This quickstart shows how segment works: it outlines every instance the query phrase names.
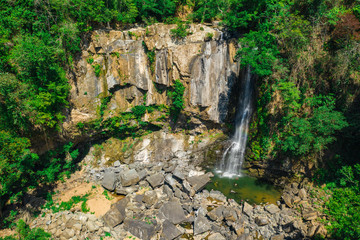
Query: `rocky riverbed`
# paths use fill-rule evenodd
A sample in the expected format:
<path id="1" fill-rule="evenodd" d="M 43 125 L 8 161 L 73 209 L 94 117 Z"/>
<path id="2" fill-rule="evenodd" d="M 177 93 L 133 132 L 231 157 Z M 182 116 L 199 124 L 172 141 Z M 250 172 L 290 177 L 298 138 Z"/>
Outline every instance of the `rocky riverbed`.
<path id="1" fill-rule="evenodd" d="M 167 162 L 151 163 L 138 163 L 127 165 L 115 162 L 113 166 L 94 169 L 88 168 L 86 175 L 88 180 L 101 185 L 106 189 L 125 197 L 112 205 L 109 211 L 101 217 L 76 211 L 65 211 L 56 213 L 46 210 L 46 214 L 32 222 L 31 227 L 40 227 L 51 233 L 55 239 L 199 239 L 217 240 L 228 239 L 309 239 L 316 235 L 326 236 L 326 230 L 318 221 L 322 216 L 316 209 L 316 202 L 310 197 L 309 188 L 304 184 L 294 183 L 285 187 L 281 200 L 275 204 L 251 205 L 246 202 L 237 202 L 232 199 L 227 199 L 220 191 L 210 190 L 212 191 L 203 190 L 207 183 L 211 181 L 212 173 L 206 173 L 199 168 L 191 165 L 187 160 L 174 159 Z"/>

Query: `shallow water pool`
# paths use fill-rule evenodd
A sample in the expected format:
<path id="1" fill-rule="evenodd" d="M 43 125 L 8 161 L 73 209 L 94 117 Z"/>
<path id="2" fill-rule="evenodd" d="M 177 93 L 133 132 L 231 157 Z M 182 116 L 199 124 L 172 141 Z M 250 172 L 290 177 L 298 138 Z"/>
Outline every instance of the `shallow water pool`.
<path id="1" fill-rule="evenodd" d="M 214 173 L 215 176 L 213 177 L 211 182 L 207 184 L 205 188 L 210 191 L 212 189 L 221 191 L 227 198 L 231 198 L 239 203 L 244 200 L 251 204 L 272 203 L 276 204 L 276 203 L 280 198 L 281 194 L 280 191 L 270 184 L 253 177 L 245 176 L 229 178 L 225 177 L 222 177 L 218 174 Z"/>

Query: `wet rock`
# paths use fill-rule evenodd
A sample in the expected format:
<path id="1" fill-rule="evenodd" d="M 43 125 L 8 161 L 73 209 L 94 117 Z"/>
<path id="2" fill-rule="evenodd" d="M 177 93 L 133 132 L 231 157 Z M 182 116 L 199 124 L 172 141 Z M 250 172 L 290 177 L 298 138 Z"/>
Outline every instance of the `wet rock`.
<path id="1" fill-rule="evenodd" d="M 121 185 L 124 186 L 124 187 L 133 185 L 139 182 L 140 180 L 140 178 L 136 170 L 134 169 L 130 169 L 132 170 L 125 170 L 120 173 L 120 175 Z"/>
<path id="2" fill-rule="evenodd" d="M 274 214 L 280 212 L 280 210 L 276 205 L 272 204 L 265 206 L 265 210 L 269 212 L 270 214 Z"/>
<path id="3" fill-rule="evenodd" d="M 124 222 L 124 229 L 132 234 L 137 237 L 144 240 L 148 240 L 152 238 L 155 234 L 157 229 L 156 226 L 156 222 L 152 222 L 150 223 L 138 220 L 130 219 L 126 218 Z"/>
<path id="4" fill-rule="evenodd" d="M 152 175 L 146 178 L 146 179 L 152 187 L 153 188 L 159 187 L 159 186 L 163 185 L 164 181 L 164 175 L 160 173 L 159 173 Z"/>
<path id="5" fill-rule="evenodd" d="M 102 186 L 106 189 L 110 191 L 114 191 L 116 185 L 117 177 L 116 179 L 116 174 L 112 171 L 108 171 L 104 173 L 104 176 L 102 182 Z"/>
<path id="6" fill-rule="evenodd" d="M 197 192 L 203 189 L 210 180 L 211 180 L 208 175 L 204 174 L 205 175 L 195 176 L 187 178 L 187 180 L 190 184 L 194 190 L 196 192 Z"/>
<path id="7" fill-rule="evenodd" d="M 174 224 L 178 224 L 184 222 L 186 219 L 186 217 L 183 209 L 180 204 L 180 203 L 173 201 L 172 201 L 164 204 L 159 210 L 159 217 L 162 219 L 166 219 L 173 223 Z"/>
<path id="8" fill-rule="evenodd" d="M 205 232 L 210 230 L 211 228 L 210 222 L 207 219 L 207 218 L 201 215 L 197 217 L 196 216 L 194 223 L 194 235 L 197 235 Z"/>
<path id="9" fill-rule="evenodd" d="M 256 217 L 255 219 L 255 223 L 259 226 L 264 226 L 268 224 L 269 224 L 269 219 L 264 217 Z"/>
<path id="10" fill-rule="evenodd" d="M 182 234 L 182 233 L 174 224 L 167 220 L 166 219 L 163 223 L 163 228 L 161 236 L 165 239 L 167 240 L 171 240 L 176 238 Z"/>

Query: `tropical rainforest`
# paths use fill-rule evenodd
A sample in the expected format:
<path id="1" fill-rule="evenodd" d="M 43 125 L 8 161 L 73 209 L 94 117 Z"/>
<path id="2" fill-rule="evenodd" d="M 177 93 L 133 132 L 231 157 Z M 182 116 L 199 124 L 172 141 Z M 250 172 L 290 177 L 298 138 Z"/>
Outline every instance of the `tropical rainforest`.
<path id="1" fill-rule="evenodd" d="M 74 67 L 74 63 L 80 56 L 82 43 L 92 30 L 104 28 L 124 28 L 137 24 L 145 26 L 159 22 L 178 25 L 173 34 L 181 38 L 188 34 L 185 25 L 192 22 L 203 23 L 217 21 L 239 39 L 238 59 L 243 67 L 250 65 L 253 73 L 257 76 L 256 87 L 256 112 L 253 117 L 249 145 L 251 150 L 247 157 L 249 161 L 290 158 L 300 162 L 315 161 L 320 163 L 312 176 L 312 181 L 331 191 L 332 196 L 326 203 L 325 209 L 329 219 L 328 229 L 334 239 L 360 239 L 360 161 L 360 63 L 360 2 L 356 0 L 204 0 L 0 0 L 0 210 L 10 202 L 20 201 L 23 194 L 30 188 L 53 182 L 70 174 L 75 167 L 73 162 L 79 153 L 71 143 L 39 155 L 32 146 L 39 135 L 56 135 L 69 107 L 69 85 L 67 75 Z M 3 216 L 1 225 L 6 228 L 11 222 L 11 216 Z M 181 106 L 175 110 L 181 111 Z"/>

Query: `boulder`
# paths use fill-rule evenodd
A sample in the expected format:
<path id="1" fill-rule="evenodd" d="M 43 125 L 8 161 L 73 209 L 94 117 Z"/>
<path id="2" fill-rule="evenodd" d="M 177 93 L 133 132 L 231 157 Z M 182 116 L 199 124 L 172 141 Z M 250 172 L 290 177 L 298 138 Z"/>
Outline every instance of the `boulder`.
<path id="1" fill-rule="evenodd" d="M 222 193 L 219 191 L 211 190 L 210 193 L 209 197 L 217 201 L 227 202 L 226 201 L 226 196 Z"/>
<path id="2" fill-rule="evenodd" d="M 305 189 L 303 188 L 301 189 L 300 189 L 298 194 L 299 196 L 302 200 L 307 199 L 307 193 Z"/>
<path id="3" fill-rule="evenodd" d="M 211 220 L 216 221 L 222 221 L 223 219 L 223 212 L 225 208 L 223 207 L 225 206 L 220 206 L 216 208 L 207 213 L 207 214 Z"/>
<path id="4" fill-rule="evenodd" d="M 278 208 L 276 205 L 272 204 L 265 206 L 265 210 L 269 212 L 270 214 L 274 214 L 280 212 L 279 206 Z"/>
<path id="5" fill-rule="evenodd" d="M 249 204 L 246 202 L 244 202 L 243 209 L 243 213 L 244 213 L 249 217 L 251 217 L 253 213 L 253 207 Z"/>
<path id="6" fill-rule="evenodd" d="M 193 189 L 197 192 L 203 189 L 210 180 L 211 180 L 208 175 L 204 174 L 203 175 L 197 176 L 188 177 L 187 180 Z"/>
<path id="7" fill-rule="evenodd" d="M 224 238 L 220 233 L 215 233 L 211 234 L 207 239 L 210 240 L 226 240 L 225 236 Z"/>
<path id="8" fill-rule="evenodd" d="M 174 177 L 179 178 L 177 179 L 184 180 L 185 178 L 185 174 L 183 170 L 181 169 L 183 168 L 177 167 L 176 167 L 173 173 Z"/>
<path id="9" fill-rule="evenodd" d="M 162 173 L 159 173 L 152 175 L 146 178 L 146 179 L 152 187 L 153 188 L 159 187 L 159 186 L 163 185 L 164 181 L 164 175 Z"/>
<path id="10" fill-rule="evenodd" d="M 114 167 L 116 168 L 120 167 L 121 164 L 120 161 L 119 162 L 118 160 L 114 162 Z"/>
<path id="11" fill-rule="evenodd" d="M 137 237 L 144 240 L 150 240 L 155 234 L 157 230 L 157 226 L 156 222 L 153 221 L 147 222 L 134 219 L 130 219 L 126 218 L 124 222 L 124 226 L 123 224 L 124 229 L 132 234 Z"/>
<path id="12" fill-rule="evenodd" d="M 173 201 L 163 204 L 159 210 L 159 218 L 168 220 L 174 224 L 178 224 L 184 222 L 186 219 L 186 217 L 183 209 L 180 204 L 180 203 Z"/>
<path id="13" fill-rule="evenodd" d="M 269 223 L 269 219 L 264 217 L 256 217 L 255 219 L 255 223 L 259 226 L 264 226 L 268 224 Z"/>
<path id="14" fill-rule="evenodd" d="M 168 185 L 164 185 L 163 188 L 163 192 L 170 198 L 172 198 L 174 195 L 173 191 L 171 189 Z"/>
<path id="15" fill-rule="evenodd" d="M 282 234 L 277 234 L 279 235 L 274 235 L 269 239 L 272 240 L 284 240 L 284 235 Z"/>
<path id="16" fill-rule="evenodd" d="M 124 198 L 111 206 L 110 210 L 103 216 L 103 219 L 106 225 L 113 228 L 121 223 L 122 223 L 125 218 L 125 210 L 127 205 L 129 201 L 128 198 Z"/>
<path id="17" fill-rule="evenodd" d="M 171 240 L 176 238 L 182 234 L 182 233 L 174 224 L 167 220 L 166 219 L 163 223 L 163 228 L 161 236 L 165 239 L 167 240 Z"/>
<path id="18" fill-rule="evenodd" d="M 138 173 L 140 181 L 144 179 L 145 179 L 145 178 L 148 174 L 147 170 L 145 169 L 142 170 L 138 172 Z"/>
<path id="19" fill-rule="evenodd" d="M 318 217 L 318 213 L 316 211 L 308 210 L 309 211 L 304 211 L 302 215 L 304 219 L 305 220 L 307 221 L 314 220 Z"/>
<path id="20" fill-rule="evenodd" d="M 70 238 L 74 237 L 75 233 L 74 229 L 70 229 L 68 228 L 64 230 L 61 235 L 63 237 L 66 239 L 70 239 Z"/>
<path id="21" fill-rule="evenodd" d="M 287 193 L 284 193 L 282 196 L 282 198 L 287 206 L 291 208 L 293 205 L 293 201 L 291 195 Z"/>
<path id="22" fill-rule="evenodd" d="M 172 187 L 175 187 L 177 182 L 176 181 L 172 176 L 171 174 L 167 174 L 165 177 L 165 182 Z"/>
<path id="23" fill-rule="evenodd" d="M 133 185 L 139 182 L 140 180 L 140 178 L 136 170 L 134 169 L 130 169 L 132 170 L 125 170 L 120 173 L 120 175 L 121 185 L 124 186 L 124 187 Z"/>
<path id="24" fill-rule="evenodd" d="M 196 217 L 194 223 L 194 235 L 197 235 L 205 232 L 210 230 L 211 228 L 210 222 L 207 219 L 207 218 L 201 215 L 200 215 Z"/>
<path id="25" fill-rule="evenodd" d="M 154 191 L 148 191 L 144 193 L 143 201 L 148 208 L 155 204 L 157 202 L 158 198 L 157 193 Z"/>
<path id="26" fill-rule="evenodd" d="M 108 171 L 104 173 L 104 176 L 102 182 L 102 186 L 106 189 L 110 191 L 114 191 L 115 189 L 117 179 L 116 174 L 112 171 Z"/>

